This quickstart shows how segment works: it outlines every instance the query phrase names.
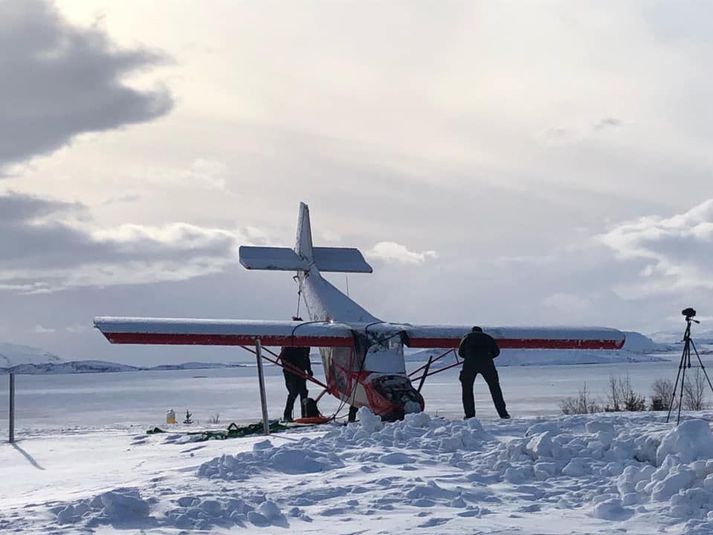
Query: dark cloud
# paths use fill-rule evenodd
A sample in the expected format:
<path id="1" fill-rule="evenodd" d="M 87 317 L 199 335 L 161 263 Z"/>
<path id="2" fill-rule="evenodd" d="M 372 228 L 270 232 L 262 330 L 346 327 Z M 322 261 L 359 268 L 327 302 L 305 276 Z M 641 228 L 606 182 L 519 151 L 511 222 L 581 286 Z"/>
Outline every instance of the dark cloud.
<path id="1" fill-rule="evenodd" d="M 38 0 L 0 1 L 0 121 L 0 167 L 24 161 L 34 156 L 49 153 L 68 143 L 76 134 L 113 129 L 128 124 L 146 121 L 165 114 L 172 108 L 172 100 L 166 89 L 144 90 L 133 89 L 122 82 L 125 76 L 138 70 L 150 67 L 165 60 L 160 54 L 142 49 L 121 49 L 116 47 L 103 32 L 96 28 L 80 28 L 68 24 L 51 4 Z"/>
<path id="2" fill-rule="evenodd" d="M 622 125 L 622 121 L 620 119 L 613 117 L 605 117 L 598 121 L 594 125 L 594 130 L 600 130 L 613 127 L 618 127 Z"/>
<path id="3" fill-rule="evenodd" d="M 70 211 L 76 211 L 82 209 L 81 205 L 73 203 L 69 203 L 16 193 L 8 193 L 10 194 L 0 195 L 0 222 L 4 224 L 11 224 L 17 221 L 26 221 L 56 213 Z"/>
<path id="4" fill-rule="evenodd" d="M 7 192 L 0 197 L 0 288 L 26 292 L 49 291 L 71 287 L 153 282 L 164 280 L 179 280 L 222 270 L 224 266 L 235 261 L 235 246 L 244 240 L 238 232 L 200 227 L 184 223 L 172 223 L 157 227 L 128 224 L 109 229 L 100 229 L 80 217 L 86 215 L 86 208 L 81 204 L 64 203 L 39 197 Z"/>

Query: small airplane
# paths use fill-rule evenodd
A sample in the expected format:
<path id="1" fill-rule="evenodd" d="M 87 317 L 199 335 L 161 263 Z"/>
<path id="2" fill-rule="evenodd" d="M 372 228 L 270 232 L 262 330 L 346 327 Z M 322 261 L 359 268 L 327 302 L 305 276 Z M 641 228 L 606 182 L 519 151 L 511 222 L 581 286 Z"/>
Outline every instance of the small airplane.
<path id="1" fill-rule="evenodd" d="M 268 350 L 271 356 L 261 354 L 259 348 L 266 346 L 319 347 L 326 381 L 306 376 L 299 370 L 289 370 L 324 388 L 319 398 L 327 392 L 355 409 L 364 406 L 387 421 L 403 418 L 405 414 L 424 411 L 425 403 L 420 391 L 426 377 L 461 364 L 454 351 L 473 326 L 424 325 L 386 322 L 374 316 L 321 276 L 324 272 L 371 273 L 372 269 L 358 250 L 351 248 L 313 246 L 308 205 L 300 204 L 295 248 L 243 246 L 239 247 L 239 261 L 246 269 L 294 271 L 298 287 L 298 307 L 303 300 L 309 316 L 309 321 L 275 321 L 117 317 L 96 317 L 93 323 L 112 344 L 210 345 L 241 346 L 249 351 L 257 345 L 257 354 L 268 361 L 289 369 L 290 365 L 280 361 L 277 354 Z M 625 335 L 616 329 L 593 327 L 483 327 L 484 331 L 493 337 L 501 348 L 614 350 L 623 347 Z M 446 351 L 407 375 L 404 354 L 404 348 L 442 348 Z M 455 363 L 435 369 L 430 366 L 452 352 L 455 356 Z M 411 377 L 420 379 L 416 389 L 411 382 Z"/>

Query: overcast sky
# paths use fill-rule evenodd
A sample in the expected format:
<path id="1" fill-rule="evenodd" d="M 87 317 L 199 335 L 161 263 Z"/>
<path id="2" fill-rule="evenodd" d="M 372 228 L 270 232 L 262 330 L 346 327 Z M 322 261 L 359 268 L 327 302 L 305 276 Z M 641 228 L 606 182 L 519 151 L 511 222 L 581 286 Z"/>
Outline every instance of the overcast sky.
<path id="1" fill-rule="evenodd" d="M 315 243 L 360 247 L 376 273 L 349 277 L 351 295 L 382 320 L 497 325 L 534 324 L 596 324 L 646 332 L 682 329 L 681 308 L 694 306 L 713 328 L 713 8 L 704 2 L 509 2 L 439 1 L 369 2 L 189 2 L 0 0 L 0 341 L 38 346 L 68 358 L 94 358 L 138 364 L 192 360 L 231 360 L 235 349 L 111 347 L 90 325 L 96 314 L 287 319 L 295 309 L 296 288 L 288 273 L 249 272 L 238 266 L 236 250 L 239 243 L 292 245 L 299 200 L 310 204 Z M 343 289 L 344 276 L 331 277 Z"/>

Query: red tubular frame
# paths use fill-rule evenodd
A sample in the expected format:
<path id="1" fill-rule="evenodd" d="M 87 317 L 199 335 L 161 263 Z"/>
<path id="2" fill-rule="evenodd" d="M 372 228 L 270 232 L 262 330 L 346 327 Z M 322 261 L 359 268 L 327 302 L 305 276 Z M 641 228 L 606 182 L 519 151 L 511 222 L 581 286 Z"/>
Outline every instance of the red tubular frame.
<path id="1" fill-rule="evenodd" d="M 307 380 L 320 386 L 326 390 L 328 390 L 328 386 L 303 371 L 288 363 L 281 362 L 278 355 L 265 347 L 262 347 L 263 351 L 267 351 L 277 358 L 272 359 L 263 354 L 261 355 L 263 359 L 282 368 L 299 377 Z M 246 346 L 240 346 L 244 349 L 254 354 L 256 353 L 254 349 Z"/>
<path id="2" fill-rule="evenodd" d="M 422 386 L 426 378 L 457 366 L 461 365 L 463 361 L 459 359 L 455 352 L 455 348 L 451 348 L 434 359 L 431 359 L 425 364 L 408 374 L 409 379 L 410 378 L 421 370 L 424 370 L 423 374 L 418 378 L 421 385 Z M 450 353 L 453 352 L 456 359 L 456 362 L 450 365 L 430 371 L 430 366 Z"/>

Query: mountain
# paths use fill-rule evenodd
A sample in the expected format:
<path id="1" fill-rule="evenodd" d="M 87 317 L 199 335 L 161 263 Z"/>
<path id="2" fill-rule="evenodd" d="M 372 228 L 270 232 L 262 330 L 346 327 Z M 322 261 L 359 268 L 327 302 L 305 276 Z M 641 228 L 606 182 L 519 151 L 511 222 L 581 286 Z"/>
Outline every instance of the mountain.
<path id="1" fill-rule="evenodd" d="M 679 331 L 660 331 L 651 335 L 653 339 L 659 342 L 672 345 L 675 344 L 680 349 L 682 344 L 683 332 L 683 328 Z M 713 330 L 700 329 L 697 325 L 693 325 L 691 331 L 691 337 L 696 345 L 707 344 L 709 345 L 713 344 Z"/>
<path id="2" fill-rule="evenodd" d="M 115 372 L 138 371 L 141 369 L 133 366 L 109 362 L 93 360 L 85 361 L 49 362 L 34 364 L 21 364 L 5 369 L 5 373 L 13 372 L 19 374 L 37 375 L 42 374 L 63 374 L 86 373 L 100 373 Z M 4 371 L 0 368 L 0 373 Z"/>
<path id="3" fill-rule="evenodd" d="M 59 364 L 65 361 L 61 358 L 51 353 L 35 347 L 5 343 L 0 343 L 0 368 L 8 368 L 20 365 L 31 364 L 31 365 L 48 364 Z"/>
<path id="4" fill-rule="evenodd" d="M 650 337 L 637 332 L 624 331 L 626 338 L 622 351 L 626 351 L 634 353 L 644 354 L 653 353 L 668 352 L 676 350 L 675 345 L 671 342 L 667 342 L 663 340 L 659 340 L 657 341 Z"/>
<path id="5" fill-rule="evenodd" d="M 175 364 L 164 364 L 142 369 L 152 371 L 163 371 L 189 369 L 208 369 L 223 368 L 244 367 L 245 364 L 232 363 L 186 362 L 187 363 Z"/>

